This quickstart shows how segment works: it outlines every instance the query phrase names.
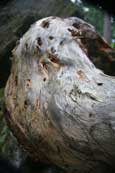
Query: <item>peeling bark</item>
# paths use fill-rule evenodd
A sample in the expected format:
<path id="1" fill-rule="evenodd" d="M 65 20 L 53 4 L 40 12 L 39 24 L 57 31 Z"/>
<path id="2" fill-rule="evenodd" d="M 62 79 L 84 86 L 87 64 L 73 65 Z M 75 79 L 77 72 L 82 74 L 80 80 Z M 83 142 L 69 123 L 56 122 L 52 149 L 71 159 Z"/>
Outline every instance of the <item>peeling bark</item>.
<path id="1" fill-rule="evenodd" d="M 92 26 L 77 18 L 67 18 L 63 19 L 56 17 L 50 17 L 37 21 L 21 39 L 13 51 L 12 67 L 11 74 L 8 80 L 5 91 L 6 118 L 14 134 L 22 145 L 30 154 L 35 160 L 46 162 L 53 163 L 59 166 L 67 168 L 75 169 L 82 172 L 91 171 L 100 165 L 107 165 L 114 168 L 115 158 L 115 129 L 114 125 L 115 113 L 115 78 L 104 74 L 103 72 L 95 67 L 88 57 L 90 57 L 90 50 L 86 43 L 86 39 L 92 38 L 94 44 L 99 41 L 101 48 L 109 47 L 102 38 L 99 37 Z"/>

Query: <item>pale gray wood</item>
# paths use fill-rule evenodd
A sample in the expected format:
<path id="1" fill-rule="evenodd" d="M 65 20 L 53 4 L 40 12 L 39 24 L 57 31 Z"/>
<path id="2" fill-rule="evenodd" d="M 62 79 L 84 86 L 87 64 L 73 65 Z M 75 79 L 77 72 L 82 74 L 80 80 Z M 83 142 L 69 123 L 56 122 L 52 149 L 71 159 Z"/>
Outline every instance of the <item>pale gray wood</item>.
<path id="1" fill-rule="evenodd" d="M 8 80 L 5 91 L 5 101 L 7 113 L 6 118 L 13 132 L 19 141 L 34 159 L 55 164 L 62 167 L 76 168 L 77 170 L 82 171 L 90 170 L 103 164 L 113 166 L 115 161 L 115 128 L 114 124 L 115 110 L 115 78 L 104 74 L 101 70 L 97 69 L 89 59 L 87 55 L 84 45 L 81 40 L 85 38 L 94 37 L 94 41 L 99 37 L 92 26 L 77 18 L 69 18 L 63 19 L 56 17 L 48 17 L 36 22 L 20 40 L 18 44 L 13 51 L 12 67 L 11 74 Z"/>

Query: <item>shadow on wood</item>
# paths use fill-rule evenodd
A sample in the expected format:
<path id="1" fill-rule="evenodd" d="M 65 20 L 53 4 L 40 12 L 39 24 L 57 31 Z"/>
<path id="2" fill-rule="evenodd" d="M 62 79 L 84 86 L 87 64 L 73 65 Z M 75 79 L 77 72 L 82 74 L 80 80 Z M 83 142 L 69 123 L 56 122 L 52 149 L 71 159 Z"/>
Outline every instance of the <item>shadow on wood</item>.
<path id="1" fill-rule="evenodd" d="M 37 21 L 21 39 L 13 51 L 12 66 L 11 73 L 6 86 L 5 93 L 6 115 L 7 122 L 20 143 L 29 153 L 31 157 L 38 161 L 55 164 L 69 170 L 75 169 L 81 172 L 92 172 L 101 165 L 105 168 L 107 167 L 114 168 L 115 158 L 115 78 L 104 74 L 101 70 L 97 69 L 88 57 L 92 56 L 90 53 L 94 44 L 95 48 L 95 53 L 99 49 L 106 51 L 111 48 L 98 35 L 93 27 L 84 21 L 74 17 L 62 19 L 57 17 L 49 17 Z M 92 44 L 89 48 L 89 40 L 92 40 Z"/>

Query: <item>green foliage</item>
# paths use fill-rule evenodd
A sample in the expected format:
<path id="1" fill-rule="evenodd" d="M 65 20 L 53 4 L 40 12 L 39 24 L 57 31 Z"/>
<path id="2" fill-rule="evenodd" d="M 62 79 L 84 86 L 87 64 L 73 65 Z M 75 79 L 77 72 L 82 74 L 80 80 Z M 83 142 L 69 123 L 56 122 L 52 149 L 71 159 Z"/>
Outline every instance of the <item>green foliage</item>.
<path id="1" fill-rule="evenodd" d="M 0 152 L 4 153 L 7 152 L 8 147 L 8 143 L 10 136 L 10 131 L 8 127 L 4 118 L 3 114 L 4 110 L 3 112 L 4 107 L 3 109 L 4 105 L 4 88 L 1 88 L 0 91 Z"/>
<path id="2" fill-rule="evenodd" d="M 0 152 L 4 153 L 7 152 L 8 146 L 8 141 L 10 133 L 9 129 L 4 121 L 3 120 L 0 126 Z"/>
<path id="3" fill-rule="evenodd" d="M 0 100 L 3 96 L 4 94 L 4 88 L 0 88 Z"/>
<path id="4" fill-rule="evenodd" d="M 75 4 L 76 6 L 76 10 L 79 9 L 79 13 L 81 17 L 82 18 L 89 23 L 93 25 L 96 29 L 98 33 L 102 35 L 103 33 L 103 20 L 104 14 L 103 10 L 100 9 L 86 3 L 82 3 L 82 1 L 79 3 L 77 0 Z"/>
<path id="5" fill-rule="evenodd" d="M 75 12 L 74 11 L 73 16 L 76 16 L 81 18 L 84 19 L 84 15 L 85 15 L 83 7 L 83 4 L 78 2 L 78 1 L 75 2 L 76 10 L 74 10 Z"/>
<path id="6" fill-rule="evenodd" d="M 115 47 L 115 17 L 113 17 L 112 20 L 112 40 L 111 45 L 114 49 Z"/>
<path id="7" fill-rule="evenodd" d="M 97 31 L 97 33 L 98 31 L 100 35 L 103 35 L 103 20 L 104 14 L 103 10 L 101 10 L 97 8 L 87 5 L 88 10 L 89 9 L 86 13 L 85 11 L 85 20 L 94 26 L 95 26 L 95 27 Z"/>
<path id="8" fill-rule="evenodd" d="M 78 0 L 75 1 L 76 11 L 79 9 L 79 15 L 76 13 L 77 14 L 73 14 L 78 17 L 80 17 L 89 23 L 93 25 L 98 33 L 102 36 L 103 36 L 103 32 L 104 28 L 103 29 L 104 23 L 104 12 L 101 8 L 90 5 L 86 2 L 83 3 L 82 0 L 80 2 L 80 4 Z M 114 49 L 115 47 L 115 17 L 110 18 L 112 19 L 111 22 L 112 27 L 111 40 L 111 44 L 110 44 Z"/>

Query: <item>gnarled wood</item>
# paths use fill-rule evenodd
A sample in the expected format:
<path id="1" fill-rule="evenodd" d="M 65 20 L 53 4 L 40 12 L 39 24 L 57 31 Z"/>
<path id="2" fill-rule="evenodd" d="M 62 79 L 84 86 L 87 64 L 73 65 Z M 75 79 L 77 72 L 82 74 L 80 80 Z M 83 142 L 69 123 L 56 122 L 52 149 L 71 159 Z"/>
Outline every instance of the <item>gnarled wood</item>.
<path id="1" fill-rule="evenodd" d="M 69 18 L 63 19 L 56 17 L 48 17 L 36 22 L 25 35 L 21 38 L 19 43 L 13 51 L 12 69 L 5 91 L 5 99 L 7 114 L 6 118 L 13 132 L 19 141 L 34 159 L 55 164 L 64 167 L 74 168 L 82 172 L 91 171 L 100 164 L 110 165 L 112 168 L 115 161 L 115 129 L 114 125 L 115 113 L 115 78 L 106 75 L 100 70 L 95 67 L 88 57 L 88 50 L 86 44 L 82 41 L 88 38 L 94 38 L 94 42 L 100 39 L 101 46 L 105 48 L 107 45 L 96 33 L 92 26 L 77 18 Z"/>
<path id="2" fill-rule="evenodd" d="M 57 15 L 61 17 L 64 16 L 70 16 L 74 14 L 76 10 L 76 8 L 74 4 L 69 0 L 23 0 L 1 0 L 0 3 L 0 52 L 0 87 L 4 87 L 10 73 L 11 63 L 10 59 L 11 55 L 11 51 L 14 47 L 16 43 L 23 35 L 29 28 L 31 24 L 32 24 L 36 21 L 42 17 L 44 17 L 52 15 L 56 16 Z"/>

